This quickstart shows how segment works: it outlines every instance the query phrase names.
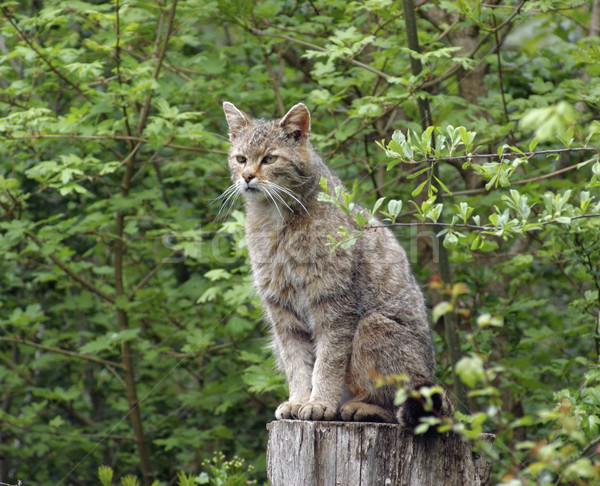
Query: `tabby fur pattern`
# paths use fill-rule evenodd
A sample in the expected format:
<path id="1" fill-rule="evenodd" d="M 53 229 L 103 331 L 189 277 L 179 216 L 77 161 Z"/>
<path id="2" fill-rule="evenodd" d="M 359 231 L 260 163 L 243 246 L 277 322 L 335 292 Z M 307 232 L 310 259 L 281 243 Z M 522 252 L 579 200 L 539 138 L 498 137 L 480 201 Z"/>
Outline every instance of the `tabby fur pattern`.
<path id="1" fill-rule="evenodd" d="M 272 332 L 272 348 L 289 386 L 289 399 L 278 406 L 275 414 L 277 419 L 329 420 L 395 422 L 414 428 L 420 416 L 427 414 L 418 399 L 410 399 L 398 408 L 394 406 L 395 387 L 391 386 L 375 387 L 372 372 L 383 375 L 406 374 L 412 389 L 433 385 L 434 351 L 423 295 L 411 271 L 406 253 L 389 230 L 376 223 L 348 248 L 331 251 L 327 235 L 337 235 L 339 227 L 356 230 L 356 223 L 343 211 L 331 203 L 319 200 L 320 180 L 324 176 L 330 189 L 343 185 L 310 145 L 310 113 L 303 103 L 296 104 L 280 121 L 254 120 L 230 103 L 223 104 L 230 132 L 229 167 L 233 184 L 222 195 L 227 203 L 243 195 L 246 208 L 246 235 L 255 286 L 263 302 Z M 435 413 L 447 414 L 450 406 L 442 394 L 434 395 Z"/>

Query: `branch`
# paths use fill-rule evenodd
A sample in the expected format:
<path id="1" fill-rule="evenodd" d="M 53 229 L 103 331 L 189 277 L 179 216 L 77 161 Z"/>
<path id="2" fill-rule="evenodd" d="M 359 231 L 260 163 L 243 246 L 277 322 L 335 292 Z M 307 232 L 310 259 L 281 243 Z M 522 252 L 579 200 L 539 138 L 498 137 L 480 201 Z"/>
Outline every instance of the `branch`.
<path id="1" fill-rule="evenodd" d="M 597 37 L 600 33 L 600 0 L 594 0 L 592 4 L 591 15 L 590 14 L 589 37 Z"/>
<path id="2" fill-rule="evenodd" d="M 157 81 L 165 57 L 167 45 L 171 35 L 173 26 L 173 22 L 177 6 L 177 0 L 173 0 L 167 25 L 167 30 L 157 57 L 157 63 L 154 71 L 153 78 Z M 151 99 L 153 95 L 151 92 L 147 97 L 143 106 L 138 124 L 137 135 L 140 137 L 148 117 Z M 160 34 L 160 28 L 157 34 L 156 42 L 158 42 Z"/>
<path id="3" fill-rule="evenodd" d="M 53 347 L 27 340 L 19 338 L 0 336 L 0 342 L 11 342 L 26 345 L 47 351 L 93 362 L 109 367 L 118 368 L 123 368 L 122 364 L 102 359 L 92 355 L 78 353 L 60 348 Z"/>
<path id="4" fill-rule="evenodd" d="M 56 75 L 75 90 L 86 98 L 89 96 L 80 89 L 80 88 L 58 71 L 50 61 L 26 36 L 19 28 L 15 22 L 10 14 L 3 7 L 2 12 L 4 16 L 15 30 L 23 41 L 37 54 Z"/>
<path id="5" fill-rule="evenodd" d="M 437 227 L 435 226 L 443 227 L 462 228 L 475 230 L 479 231 L 494 232 L 502 228 L 493 226 L 484 226 L 461 223 L 454 224 L 450 223 L 436 222 L 421 222 L 399 223 L 394 223 L 374 225 L 367 225 L 363 227 L 366 229 L 373 229 L 389 227 L 416 227 L 420 226 Z M 583 219 L 597 218 L 600 217 L 600 213 L 592 213 L 590 214 L 582 215 L 570 217 L 571 222 L 576 220 Z M 558 224 L 554 219 L 549 221 L 542 221 L 531 223 L 529 224 L 537 224 L 544 226 L 551 224 Z M 531 231 L 540 229 L 538 228 L 532 228 Z"/>
<path id="6" fill-rule="evenodd" d="M 462 353 L 458 335 L 456 314 L 452 312 L 443 316 L 446 343 L 448 348 L 454 384 L 454 390 L 459 410 L 464 413 L 469 413 L 467 394 L 462 382 L 456 375 L 456 365 Z M 408 46 L 413 52 L 420 52 L 413 0 L 402 0 Z M 439 250 L 438 269 L 441 279 L 447 284 L 451 283 L 451 274 L 448 253 L 445 247 L 441 242 L 440 231 L 436 231 L 436 239 Z M 424 132 L 432 123 L 429 99 L 417 97 L 417 103 L 419 111 L 420 122 Z M 420 60 L 411 55 L 410 59 L 413 76 L 420 76 L 422 67 Z M 431 185 L 432 176 L 436 176 L 439 169 L 437 164 L 430 163 L 430 175 L 429 180 Z"/>
<path id="7" fill-rule="evenodd" d="M 280 38 L 309 48 L 315 50 L 328 53 L 328 50 L 319 46 L 281 34 L 268 33 L 257 29 L 245 27 L 253 34 L 260 37 L 267 37 Z M 387 80 L 393 76 L 382 72 L 368 65 L 353 59 L 347 59 L 348 62 L 371 72 Z"/>
<path id="8" fill-rule="evenodd" d="M 537 151 L 519 152 L 515 152 L 513 151 L 500 154 L 501 158 L 517 156 L 524 156 L 529 157 L 539 155 L 556 153 L 556 154 L 568 152 L 595 152 L 600 153 L 600 148 L 586 147 L 572 147 L 574 148 L 550 149 Z M 499 154 L 496 153 L 480 154 L 475 153 L 461 156 L 452 156 L 436 158 L 428 158 L 420 160 L 413 160 L 407 161 L 404 163 L 415 164 L 419 164 L 425 162 L 445 162 L 464 161 L 479 158 L 499 158 Z"/>
<path id="9" fill-rule="evenodd" d="M 35 135 L 31 135 L 0 138 L 0 141 L 9 141 L 33 139 L 73 139 L 96 140 L 124 140 L 145 143 L 149 143 L 149 140 L 141 137 L 125 135 L 84 135 L 62 134 L 37 134 Z M 222 155 L 227 155 L 226 151 L 170 144 L 166 144 L 165 146 L 177 150 L 182 150 L 203 153 L 208 153 Z"/>
<path id="10" fill-rule="evenodd" d="M 479 40 L 477 44 L 466 57 L 472 58 L 488 39 L 497 32 L 501 30 L 515 18 L 520 12 L 526 0 L 521 0 L 520 4 L 515 9 L 511 15 L 502 23 L 497 27 L 491 30 Z M 457 63 L 445 72 L 433 79 L 428 81 L 424 81 L 416 89 L 426 89 L 436 85 L 455 74 L 460 69 L 461 65 Z"/>
<path id="11" fill-rule="evenodd" d="M 192 78 L 186 75 L 186 72 L 191 74 L 198 75 L 202 75 L 202 72 L 192 69 L 180 66 L 173 66 L 163 61 L 162 65 L 167 69 L 180 76 L 186 81 L 192 81 Z M 122 48 L 123 51 L 132 56 L 138 59 L 144 61 L 148 61 L 149 57 L 126 48 Z M 105 81 L 109 81 L 108 77 Z"/>
<path id="12" fill-rule="evenodd" d="M 108 294 L 96 286 L 74 270 L 57 257 L 54 253 L 50 253 L 49 256 L 52 261 L 74 280 L 81 284 L 81 285 L 97 295 L 110 304 L 114 304 L 116 300 L 112 295 Z M 35 234 L 30 231 L 26 231 L 27 236 L 33 240 L 41 250 L 43 247 L 43 242 L 40 241 Z"/>
<path id="13" fill-rule="evenodd" d="M 526 179 L 514 181 L 511 182 L 511 185 L 519 185 L 544 179 L 553 177 L 560 174 L 570 171 L 579 167 L 582 163 L 578 163 L 573 165 L 545 174 L 539 176 L 533 177 Z M 452 192 L 452 194 L 447 194 L 445 193 L 441 196 L 446 197 L 460 195 L 465 195 L 476 194 L 486 192 L 491 192 L 484 188 L 476 188 L 474 189 L 469 189 L 461 191 Z"/>
<path id="14" fill-rule="evenodd" d="M 0 97 L 0 103 L 4 103 L 13 106 L 20 108 L 22 110 L 29 110 L 29 107 L 25 105 L 19 103 L 13 99 L 9 98 Z"/>
<path id="15" fill-rule="evenodd" d="M 68 402 L 64 401 L 64 399 L 58 399 L 58 405 L 66 412 L 80 422 L 89 426 L 97 426 L 96 422 L 77 410 L 70 406 Z M 30 375 L 26 373 L 15 363 L 13 363 L 0 354 L 0 360 L 8 367 L 32 386 L 37 386 L 35 379 Z M 110 367 L 109 369 L 114 372 Z"/>
<path id="16" fill-rule="evenodd" d="M 128 340 L 121 343 L 121 360 L 124 372 L 124 383 L 129 412 L 128 416 L 133 430 L 145 486 L 153 485 L 154 473 L 139 407 L 139 403 L 136 386 L 134 365 L 131 354 L 131 344 Z M 123 239 L 125 212 L 120 210 L 116 214 L 115 234 L 119 237 L 115 240 L 113 264 L 114 269 L 115 291 L 117 298 L 125 294 L 123 278 L 123 262 L 125 250 Z M 172 32 L 174 19 L 177 6 L 177 0 L 173 0 L 171 6 L 167 23 L 167 28 L 159 51 L 157 55 L 157 63 L 152 77 L 157 81 L 165 56 L 168 43 Z M 125 160 L 125 172 L 123 176 L 121 187 L 121 195 L 126 198 L 129 194 L 139 143 Z M 140 138 L 148 118 L 153 93 L 150 91 L 142 107 L 137 127 L 137 137 Z M 125 309 L 117 308 L 116 313 L 119 329 L 124 330 L 129 329 L 129 317 Z M 155 45 L 155 52 L 159 42 L 161 29 L 159 25 Z M 163 14 L 161 13 L 160 23 L 162 24 Z"/>
<path id="17" fill-rule="evenodd" d="M 128 300 L 132 300 L 137 292 L 163 267 L 167 263 L 171 261 L 169 260 L 180 252 L 174 250 L 169 256 L 165 258 L 147 274 L 146 274 L 133 290 L 128 294 Z"/>

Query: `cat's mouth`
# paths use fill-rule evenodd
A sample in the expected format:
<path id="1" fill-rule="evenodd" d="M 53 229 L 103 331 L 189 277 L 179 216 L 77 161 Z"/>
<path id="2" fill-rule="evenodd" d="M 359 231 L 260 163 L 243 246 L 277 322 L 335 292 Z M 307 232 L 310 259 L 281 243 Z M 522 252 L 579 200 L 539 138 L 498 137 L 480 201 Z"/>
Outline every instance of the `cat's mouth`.
<path id="1" fill-rule="evenodd" d="M 257 187 L 247 186 L 243 188 L 244 192 L 249 193 L 254 193 L 254 194 L 263 192 Z"/>

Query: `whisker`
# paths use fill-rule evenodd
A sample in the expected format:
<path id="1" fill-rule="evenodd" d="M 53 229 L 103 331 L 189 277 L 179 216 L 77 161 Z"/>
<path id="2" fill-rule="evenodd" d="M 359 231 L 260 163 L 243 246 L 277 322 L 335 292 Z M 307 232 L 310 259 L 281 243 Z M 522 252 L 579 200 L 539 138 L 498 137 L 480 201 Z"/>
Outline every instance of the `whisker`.
<path id="1" fill-rule="evenodd" d="M 293 199 L 302 207 L 307 214 L 309 214 L 309 212 L 302 202 L 288 189 L 277 184 L 272 182 L 270 182 L 274 189 L 279 190 Z"/>
<path id="2" fill-rule="evenodd" d="M 281 218 L 284 219 L 284 218 L 279 208 L 279 207 L 267 185 L 263 185 L 262 188 L 263 189 L 265 194 L 269 197 L 275 206 Z"/>
<path id="3" fill-rule="evenodd" d="M 294 213 L 293 209 L 291 208 L 279 193 L 277 188 L 275 184 L 269 181 L 265 181 L 272 186 L 271 188 L 273 189 L 272 194 L 274 196 L 282 203 L 283 203 L 290 212 Z"/>
<path id="4" fill-rule="evenodd" d="M 228 216 L 230 212 L 237 200 L 241 194 L 240 188 L 235 184 L 227 189 L 222 195 L 217 198 L 222 200 L 221 206 L 215 219 L 218 220 L 223 216 Z"/>
<path id="5" fill-rule="evenodd" d="M 229 195 L 237 190 L 236 184 L 232 184 L 220 195 L 215 198 L 214 198 L 209 201 L 209 205 L 211 205 L 216 202 L 220 200 L 226 199 L 228 195 Z"/>

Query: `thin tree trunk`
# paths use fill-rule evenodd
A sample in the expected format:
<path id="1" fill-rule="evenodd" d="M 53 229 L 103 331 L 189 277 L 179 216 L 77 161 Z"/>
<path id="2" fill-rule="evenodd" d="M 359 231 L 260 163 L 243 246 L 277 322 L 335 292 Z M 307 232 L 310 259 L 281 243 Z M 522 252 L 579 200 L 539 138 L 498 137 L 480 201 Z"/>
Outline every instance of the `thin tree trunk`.
<path id="1" fill-rule="evenodd" d="M 452 312 L 443 315 L 446 343 L 448 348 L 452 369 L 454 388 L 458 409 L 464 413 L 468 413 L 468 402 L 465 388 L 455 372 L 455 366 L 460 358 L 461 352 L 458 336 L 456 315 Z M 408 47 L 415 52 L 420 52 L 413 4 L 412 0 L 403 0 L 403 9 L 407 33 Z M 438 263 L 439 276 L 446 285 L 452 283 L 448 254 L 441 237 L 436 236 L 435 241 L 437 245 Z M 420 121 L 423 130 L 433 124 L 428 99 L 418 98 Z M 415 76 L 419 75 L 422 69 L 421 61 L 411 56 L 411 65 L 412 71 Z M 434 174 L 437 178 L 437 164 L 433 168 Z M 441 231 L 441 227 L 436 229 L 436 234 Z"/>
<path id="2" fill-rule="evenodd" d="M 594 0 L 592 4 L 591 10 L 591 14 L 589 30 L 589 36 L 592 37 L 598 36 L 600 33 L 600 0 Z"/>

